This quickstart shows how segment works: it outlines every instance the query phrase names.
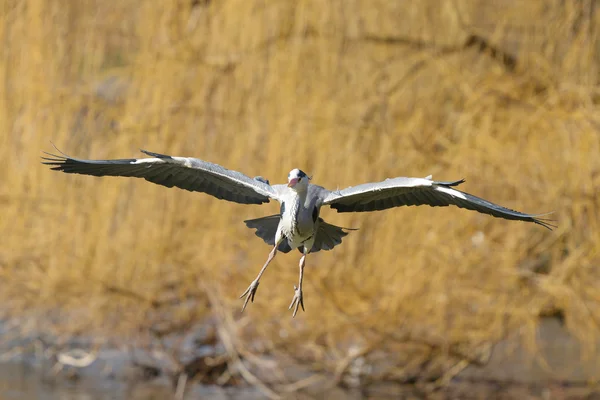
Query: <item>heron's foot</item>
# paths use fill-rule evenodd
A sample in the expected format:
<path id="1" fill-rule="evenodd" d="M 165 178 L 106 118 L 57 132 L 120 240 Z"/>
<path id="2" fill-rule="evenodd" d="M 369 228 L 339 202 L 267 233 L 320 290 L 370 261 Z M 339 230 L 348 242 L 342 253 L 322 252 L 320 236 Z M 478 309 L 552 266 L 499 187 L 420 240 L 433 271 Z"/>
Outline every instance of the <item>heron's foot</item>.
<path id="1" fill-rule="evenodd" d="M 289 307 L 289 311 L 290 310 L 294 307 L 293 313 L 293 317 L 295 317 L 297 313 L 299 306 L 301 306 L 303 311 L 305 311 L 303 303 L 303 298 L 302 291 L 301 289 L 294 286 L 295 293 L 292 301 Z"/>
<path id="2" fill-rule="evenodd" d="M 254 301 L 254 297 L 256 293 L 257 289 L 259 285 L 259 281 L 258 280 L 254 280 L 249 286 L 246 290 L 239 298 L 241 298 L 245 297 L 245 300 L 241 311 L 243 312 L 245 309 L 249 300 Z"/>

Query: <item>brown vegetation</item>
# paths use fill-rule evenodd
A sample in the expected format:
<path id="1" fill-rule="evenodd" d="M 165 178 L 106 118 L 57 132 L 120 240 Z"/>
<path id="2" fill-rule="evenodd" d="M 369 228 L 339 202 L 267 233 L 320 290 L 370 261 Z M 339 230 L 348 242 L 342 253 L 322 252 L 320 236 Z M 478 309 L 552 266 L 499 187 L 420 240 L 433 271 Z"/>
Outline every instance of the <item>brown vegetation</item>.
<path id="1" fill-rule="evenodd" d="M 361 377 L 366 382 L 442 375 L 458 362 L 475 361 L 491 344 L 514 333 L 535 353 L 535 326 L 541 313 L 560 312 L 570 332 L 591 350 L 598 342 L 600 314 L 600 130 L 600 18 L 594 1 L 506 1 L 495 5 L 486 1 L 271 1 L 247 0 L 179 1 L 3 0 L 0 30 L 3 46 L 0 64 L 0 205 L 0 296 L 6 317 L 19 317 L 18 331 L 40 331 L 69 336 L 90 334 L 143 344 L 152 337 L 188 332 L 194 325 L 216 321 L 222 340 L 227 335 L 232 353 L 241 353 L 250 372 L 269 364 L 251 356 L 268 353 L 303 361 L 315 373 L 328 372 L 347 384 L 357 357 L 374 368 Z M 245 206 L 220 201 L 205 195 L 156 186 L 141 180 L 71 176 L 55 173 L 39 163 L 40 151 L 51 150 L 50 140 L 68 154 L 83 158 L 125 158 L 141 155 L 137 149 L 197 157 L 279 183 L 294 166 L 313 174 L 315 183 L 334 188 L 396 176 L 427 176 L 443 180 L 467 178 L 461 189 L 526 213 L 553 211 L 559 227 L 553 233 L 533 224 L 501 220 L 455 208 L 402 208 L 380 213 L 348 215 L 325 210 L 322 216 L 333 224 L 360 228 L 333 251 L 308 256 L 304 291 L 306 311 L 292 320 L 288 308 L 297 274 L 298 254 L 280 255 L 268 269 L 254 303 L 241 316 L 239 296 L 256 274 L 270 250 L 241 220 L 277 213 L 275 205 Z M 279 383 L 294 379 L 278 376 Z"/>

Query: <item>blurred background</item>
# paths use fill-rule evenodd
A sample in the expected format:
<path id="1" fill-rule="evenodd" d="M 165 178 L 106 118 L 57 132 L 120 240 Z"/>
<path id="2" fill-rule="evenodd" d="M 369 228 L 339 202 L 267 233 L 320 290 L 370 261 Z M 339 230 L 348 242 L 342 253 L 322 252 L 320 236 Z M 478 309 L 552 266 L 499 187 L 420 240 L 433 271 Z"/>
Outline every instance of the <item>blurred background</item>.
<path id="1" fill-rule="evenodd" d="M 138 381 L 165 376 L 180 397 L 203 384 L 263 397 L 355 396 L 392 397 L 404 395 L 449 397 L 592 396 L 600 376 L 598 338 L 600 331 L 600 196 L 600 16 L 597 0 L 533 1 L 251 0 L 111 1 L 92 0 L 2 0 L 0 23 L 0 211 L 0 347 L 5 364 L 29 359 L 43 371 L 41 377 L 27 369 L 19 376 L 70 385 L 89 368 L 98 367 L 92 383 L 117 375 L 118 365 L 136 365 Z M 270 249 L 241 221 L 277 213 L 279 205 L 244 206 L 139 180 L 59 174 L 40 164 L 42 151 L 54 151 L 51 142 L 70 156 L 95 159 L 139 157 L 139 149 L 204 159 L 276 183 L 283 183 L 290 169 L 299 167 L 328 189 L 398 176 L 432 176 L 438 180 L 467 179 L 460 189 L 529 214 L 553 211 L 558 228 L 551 232 L 537 225 L 502 220 L 456 208 L 406 207 L 375 213 L 341 214 L 324 209 L 321 216 L 330 223 L 361 229 L 346 236 L 342 247 L 308 256 L 304 287 L 305 310 L 292 320 L 288 307 L 297 278 L 298 252 L 277 257 L 266 272 L 254 303 L 241 315 L 239 296 L 258 272 Z M 0 377 L 2 390 L 23 391 Z"/>

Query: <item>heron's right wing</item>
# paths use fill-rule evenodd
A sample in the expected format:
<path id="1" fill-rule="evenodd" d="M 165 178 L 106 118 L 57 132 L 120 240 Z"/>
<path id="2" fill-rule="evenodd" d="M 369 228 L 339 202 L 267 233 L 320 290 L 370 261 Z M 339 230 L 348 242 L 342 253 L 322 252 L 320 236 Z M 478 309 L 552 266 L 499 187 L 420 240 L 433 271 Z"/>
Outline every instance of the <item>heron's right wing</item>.
<path id="1" fill-rule="evenodd" d="M 194 158 L 170 156 L 141 150 L 152 158 L 130 159 L 95 160 L 76 159 L 65 155 L 57 155 L 46 153 L 51 157 L 43 157 L 44 164 L 51 165 L 51 169 L 64 172 L 97 176 L 118 176 L 143 178 L 151 182 L 168 187 L 176 187 L 190 191 L 204 192 L 217 198 L 243 204 L 259 204 L 268 202 L 272 199 L 279 200 L 279 194 L 263 177 L 251 178 L 242 173 L 224 168 L 220 165 Z"/>

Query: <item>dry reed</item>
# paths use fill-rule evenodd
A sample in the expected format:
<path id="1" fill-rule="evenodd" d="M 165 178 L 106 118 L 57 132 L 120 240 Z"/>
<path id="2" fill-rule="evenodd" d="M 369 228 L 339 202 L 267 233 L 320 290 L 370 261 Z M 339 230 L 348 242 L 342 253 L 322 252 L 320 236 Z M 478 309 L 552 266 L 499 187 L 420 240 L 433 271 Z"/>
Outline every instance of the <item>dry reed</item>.
<path id="1" fill-rule="evenodd" d="M 550 308 L 563 312 L 568 330 L 590 349 L 596 345 L 600 315 L 600 215 L 599 15 L 592 1 L 560 2 L 417 1 L 143 1 L 3 0 L 0 29 L 3 46 L 0 62 L 0 175 L 1 231 L 0 267 L 3 314 L 21 319 L 24 330 L 70 335 L 94 334 L 135 341 L 152 333 L 184 332 L 207 320 L 215 310 L 202 287 L 215 288 L 235 340 L 250 353 L 269 351 L 310 363 L 312 370 L 344 375 L 358 356 L 379 370 L 374 379 L 397 379 L 421 371 L 423 360 L 440 360 L 426 368 L 446 368 L 448 360 L 466 360 L 479 350 L 515 331 L 535 352 L 535 327 L 539 315 Z M 344 215 L 324 210 L 322 216 L 329 222 L 361 229 L 348 235 L 341 247 L 307 257 L 305 311 L 292 321 L 288 308 L 297 274 L 298 254 L 280 255 L 268 269 L 254 303 L 240 316 L 240 295 L 270 251 L 241 221 L 278 212 L 273 204 L 251 207 L 222 202 L 208 196 L 156 186 L 140 180 L 60 175 L 39 164 L 41 151 L 51 150 L 50 140 L 68 154 L 83 158 L 125 158 L 139 155 L 138 148 L 170 154 L 194 156 L 279 183 L 294 166 L 313 174 L 316 183 L 332 188 L 395 176 L 427 176 L 443 180 L 466 178 L 463 190 L 529 213 L 553 211 L 559 227 L 552 233 L 534 225 L 500 220 L 459 209 L 401 208 L 379 213 Z"/>

